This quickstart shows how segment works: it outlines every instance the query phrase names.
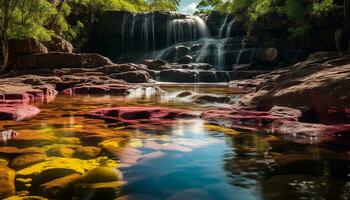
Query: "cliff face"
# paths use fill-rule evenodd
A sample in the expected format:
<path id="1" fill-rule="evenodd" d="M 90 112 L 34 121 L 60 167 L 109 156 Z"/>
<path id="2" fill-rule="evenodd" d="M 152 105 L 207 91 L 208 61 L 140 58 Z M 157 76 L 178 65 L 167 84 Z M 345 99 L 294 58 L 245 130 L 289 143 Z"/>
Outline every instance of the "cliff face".
<path id="1" fill-rule="evenodd" d="M 235 14 L 229 14 L 213 12 L 205 16 L 199 16 L 204 20 L 202 21 L 197 17 L 177 13 L 167 12 L 157 12 L 133 14 L 129 12 L 119 11 L 111 11 L 100 14 L 98 22 L 94 24 L 89 43 L 90 51 L 100 53 L 109 57 L 118 62 L 141 60 L 145 58 L 154 58 L 157 53 L 161 50 L 173 46 L 183 45 L 195 51 L 189 54 L 189 57 L 180 60 L 188 62 L 208 62 L 214 65 L 230 66 L 228 70 L 232 69 L 232 65 L 236 64 L 257 64 L 250 59 L 258 48 L 275 48 L 278 53 L 278 62 L 283 63 L 293 63 L 306 58 L 309 53 L 319 51 L 333 51 L 337 49 L 335 37 L 337 30 L 341 26 L 339 21 L 336 17 L 325 19 L 311 19 L 312 26 L 307 37 L 299 38 L 292 38 L 289 29 L 291 25 L 287 19 L 275 14 L 271 14 L 259 19 L 254 25 L 247 27 L 245 23 L 239 20 Z M 177 56 L 174 50 L 168 57 L 162 58 L 172 62 L 177 62 L 181 58 Z M 277 62 L 268 62 L 263 64 L 273 65 L 277 64 Z M 200 40 L 203 38 L 215 39 L 216 41 Z M 243 59 L 237 58 L 243 51 Z M 222 58 L 219 54 L 225 54 Z M 207 59 L 204 54 L 208 54 Z M 202 51 L 195 50 L 202 49 Z"/>

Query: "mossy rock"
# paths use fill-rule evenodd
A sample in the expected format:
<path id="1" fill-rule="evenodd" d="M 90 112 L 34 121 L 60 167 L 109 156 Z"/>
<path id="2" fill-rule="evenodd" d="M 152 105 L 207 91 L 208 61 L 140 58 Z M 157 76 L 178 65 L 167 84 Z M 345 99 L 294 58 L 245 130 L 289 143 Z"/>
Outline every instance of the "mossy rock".
<path id="1" fill-rule="evenodd" d="M 79 197 L 79 199 L 93 199 L 97 200 L 101 199 L 102 200 L 109 199 L 113 199 L 117 197 L 121 186 L 122 186 L 126 183 L 122 181 L 113 181 L 113 182 L 93 183 L 86 183 L 76 184 L 74 187 L 74 192 L 75 196 Z"/>
<path id="2" fill-rule="evenodd" d="M 10 167 L 17 170 L 25 168 L 37 163 L 44 161 L 46 158 L 46 154 L 41 154 L 35 153 L 37 154 L 25 154 L 19 155 L 13 159 L 12 160 L 10 164 Z"/>
<path id="3" fill-rule="evenodd" d="M 85 146 L 77 148 L 74 156 L 82 159 L 87 159 L 96 158 L 101 152 L 101 148 L 97 147 L 89 146 Z"/>
<path id="4" fill-rule="evenodd" d="M 65 147 L 61 147 L 57 148 L 51 149 L 47 151 L 47 154 L 50 156 L 62 157 L 69 158 L 73 157 L 73 155 L 75 152 L 73 149 Z"/>
<path id="5" fill-rule="evenodd" d="M 122 174 L 118 169 L 111 167 L 98 167 L 89 171 L 82 177 L 81 182 L 84 183 L 94 183 L 109 182 L 120 181 L 123 179 Z"/>
<path id="6" fill-rule="evenodd" d="M 9 159 L 8 159 L 4 157 L 1 157 L 0 155 L 0 166 L 7 166 L 9 163 Z"/>
<path id="7" fill-rule="evenodd" d="M 69 175 L 59 178 L 53 180 L 44 184 L 41 184 L 39 188 L 38 192 L 44 196 L 52 198 L 64 196 L 69 196 L 72 194 L 73 190 L 73 184 L 77 182 L 81 177 L 81 175 L 76 173 Z"/>

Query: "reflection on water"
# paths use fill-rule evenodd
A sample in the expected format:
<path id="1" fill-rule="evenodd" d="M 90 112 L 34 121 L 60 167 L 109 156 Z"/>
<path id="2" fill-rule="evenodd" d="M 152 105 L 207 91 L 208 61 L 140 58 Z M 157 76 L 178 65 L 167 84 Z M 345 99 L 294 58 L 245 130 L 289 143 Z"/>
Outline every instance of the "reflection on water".
<path id="1" fill-rule="evenodd" d="M 113 196 L 87 196 L 91 199 L 198 199 L 202 200 L 211 199 L 235 199 L 240 200 L 273 199 L 350 199 L 350 148 L 345 149 L 334 146 L 313 146 L 290 143 L 264 133 L 237 132 L 205 125 L 202 120 L 178 121 L 173 126 L 144 126 L 140 128 L 135 128 L 116 123 L 81 117 L 79 113 L 97 108 L 104 107 L 142 105 L 159 105 L 197 110 L 208 109 L 190 102 L 166 101 L 164 96 L 145 96 L 144 91 L 137 91 L 138 95 L 126 97 L 102 96 L 58 96 L 51 104 L 38 105 L 42 110 L 41 114 L 31 119 L 17 122 L 9 121 L 3 121 L 1 125 L 8 129 L 18 130 L 20 141 L 8 141 L 7 146 L 27 147 L 36 146 L 46 151 L 47 155 L 52 157 L 79 158 L 75 162 L 81 165 L 87 164 L 78 160 L 87 160 L 77 154 L 82 146 L 93 146 L 103 148 L 102 152 L 88 158 L 90 165 L 98 165 L 102 158 L 111 165 L 113 159 L 118 161 L 118 168 L 122 171 L 126 184 Z M 211 87 L 203 86 L 183 86 L 181 90 L 196 90 L 196 92 L 217 93 L 224 94 L 233 92 L 228 88 L 223 86 L 215 90 Z M 21 190 L 28 190 L 31 195 L 46 195 L 38 192 L 39 185 L 44 183 L 34 176 L 31 185 L 21 186 Z M 178 87 L 169 85 L 160 87 L 167 94 L 180 91 Z M 104 150 L 112 147 L 119 149 L 118 153 L 112 155 Z M 74 192 L 59 197 L 58 199 L 71 199 Z M 80 171 L 91 166 L 78 166 Z M 147 93 L 157 93 L 152 89 L 148 89 Z M 20 185 L 18 178 L 16 186 Z M 67 150 L 72 149 L 71 155 Z"/>

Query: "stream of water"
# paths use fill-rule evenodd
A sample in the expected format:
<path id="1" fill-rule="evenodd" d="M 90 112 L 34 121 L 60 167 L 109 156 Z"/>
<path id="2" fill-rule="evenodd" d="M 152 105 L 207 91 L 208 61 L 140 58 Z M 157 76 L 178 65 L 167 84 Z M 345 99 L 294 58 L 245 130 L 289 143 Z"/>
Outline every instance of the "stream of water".
<path id="1" fill-rule="evenodd" d="M 191 102 L 179 101 L 168 96 L 184 89 L 203 93 L 230 94 L 237 92 L 224 85 L 182 85 L 164 85 L 160 87 L 166 91 L 165 95 L 129 97 L 107 96 L 76 96 L 60 95 L 51 103 L 38 105 L 42 112 L 37 116 L 28 120 L 20 121 L 4 121 L 2 125 L 7 128 L 22 132 L 30 132 L 38 137 L 55 136 L 56 140 L 50 144 L 30 144 L 46 150 L 55 145 L 88 145 L 81 135 L 93 132 L 102 134 L 106 133 L 120 135 L 124 140 L 122 148 L 125 148 L 126 163 L 121 163 L 119 168 L 123 173 L 126 184 L 119 189 L 113 197 L 87 195 L 85 199 L 159 199 L 167 199 L 171 200 L 180 199 L 202 200 L 217 199 L 237 200 L 318 199 L 339 199 L 346 200 L 350 199 L 350 152 L 342 147 L 305 145 L 292 143 L 264 133 L 248 132 L 231 132 L 225 129 L 214 128 L 198 119 L 186 121 L 180 120 L 171 125 L 163 126 L 146 126 L 142 127 L 120 126 L 113 122 L 107 122 L 95 119 L 87 119 L 76 114 L 102 107 L 129 106 L 161 106 L 181 108 L 197 111 L 205 109 L 221 107 L 226 105 L 212 105 L 195 104 Z M 134 155 L 129 153 L 130 149 L 137 150 L 138 154 L 137 161 L 128 162 Z M 18 147 L 27 147 L 29 143 L 11 144 Z M 35 194 L 35 189 L 29 189 L 29 194 Z M 71 193 L 61 199 L 71 199 Z M 168 148 L 159 148 L 160 144 Z M 33 184 L 31 188 L 37 187 Z"/>

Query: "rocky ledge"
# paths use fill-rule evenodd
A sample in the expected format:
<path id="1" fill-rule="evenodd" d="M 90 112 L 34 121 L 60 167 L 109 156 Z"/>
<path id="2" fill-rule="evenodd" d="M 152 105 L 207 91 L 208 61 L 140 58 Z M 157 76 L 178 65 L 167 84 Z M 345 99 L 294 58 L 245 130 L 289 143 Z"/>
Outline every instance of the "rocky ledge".
<path id="1" fill-rule="evenodd" d="M 239 106 L 252 108 L 260 110 L 267 110 L 276 105 L 300 109 L 303 113 L 303 120 L 324 123 L 345 123 L 350 121 L 350 64 L 350 55 L 341 56 L 333 55 L 330 53 L 319 53 L 310 56 L 308 60 L 298 63 L 291 67 L 273 71 L 269 73 L 257 76 L 254 78 L 241 81 L 235 81 L 231 82 L 231 87 L 242 87 L 252 92 L 242 97 L 239 102 Z"/>

